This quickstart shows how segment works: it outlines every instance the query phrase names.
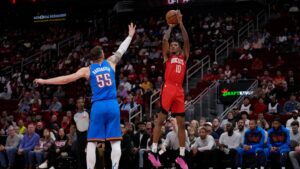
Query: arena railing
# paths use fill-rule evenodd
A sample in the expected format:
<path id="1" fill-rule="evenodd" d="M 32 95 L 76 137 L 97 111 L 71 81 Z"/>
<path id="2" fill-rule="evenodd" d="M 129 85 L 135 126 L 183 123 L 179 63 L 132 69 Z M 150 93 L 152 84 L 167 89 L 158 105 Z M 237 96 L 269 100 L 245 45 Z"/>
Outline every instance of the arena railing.
<path id="1" fill-rule="evenodd" d="M 67 46 L 72 46 L 74 49 L 76 46 L 76 45 L 82 42 L 82 35 L 74 35 L 70 37 L 63 40 L 57 44 L 57 55 L 60 56 L 61 52 L 61 50 Z"/>
<path id="2" fill-rule="evenodd" d="M 223 59 L 225 59 L 229 57 L 230 48 L 234 48 L 234 39 L 232 35 L 231 37 L 230 37 L 216 48 L 215 51 L 215 61 L 219 63 Z M 226 53 L 224 56 L 225 51 Z"/>
<path id="3" fill-rule="evenodd" d="M 204 74 L 204 69 L 210 67 L 211 63 L 211 59 L 209 55 L 206 55 L 205 57 L 200 60 L 196 60 L 196 63 L 189 68 L 186 72 L 186 91 L 189 91 L 189 82 L 194 75 L 199 72 L 200 72 L 201 76 L 200 79 L 202 79 Z"/>
<path id="4" fill-rule="evenodd" d="M 194 111 L 192 119 L 196 119 L 198 120 L 202 117 L 209 118 L 213 116 L 217 116 L 213 113 L 217 112 L 217 95 L 218 81 L 215 81 L 208 87 L 204 90 L 197 96 L 196 96 L 190 104 L 186 105 L 186 110 L 188 110 L 190 106 L 194 106 Z"/>
<path id="5" fill-rule="evenodd" d="M 240 47 L 243 40 L 247 39 L 249 37 L 253 34 L 255 30 L 255 26 L 253 20 L 250 21 L 242 27 L 239 29 L 237 37 L 237 47 Z"/>
<path id="6" fill-rule="evenodd" d="M 46 50 L 48 51 L 40 51 L 28 57 L 24 58 L 23 58 L 19 61 L 12 65 L 6 67 L 1 70 L 2 73 L 6 75 L 14 73 L 13 72 L 14 68 L 19 67 L 20 71 L 22 72 L 25 66 L 33 62 L 36 58 L 49 57 L 51 56 L 51 54 L 50 50 Z"/>
<path id="7" fill-rule="evenodd" d="M 235 100 L 237 101 L 235 101 L 228 107 L 223 112 L 218 118 L 221 120 L 223 120 L 232 109 L 236 106 L 239 107 L 243 100 L 246 96 L 239 96 L 241 97 L 237 97 L 239 98 Z M 257 88 L 258 84 L 258 80 L 254 80 L 254 81 L 247 90 L 248 91 L 255 91 Z"/>
<path id="8" fill-rule="evenodd" d="M 138 105 L 136 106 L 131 109 L 130 110 L 128 114 L 129 114 L 129 118 L 128 116 L 129 122 L 131 122 L 131 120 L 138 116 L 139 116 L 139 120 L 142 121 L 143 115 L 142 110 L 142 106 L 140 105 Z"/>
<path id="9" fill-rule="evenodd" d="M 200 79 L 202 79 L 203 78 L 204 72 L 206 68 L 210 67 L 211 63 L 211 60 L 209 55 L 206 56 L 200 60 L 196 61 L 186 72 L 186 91 L 190 90 L 189 89 L 189 82 L 194 75 L 199 72 L 201 73 L 201 75 Z M 160 98 L 160 90 L 157 90 L 151 95 L 150 100 L 150 112 L 149 116 L 152 117 L 153 113 L 153 107 L 155 104 Z"/>

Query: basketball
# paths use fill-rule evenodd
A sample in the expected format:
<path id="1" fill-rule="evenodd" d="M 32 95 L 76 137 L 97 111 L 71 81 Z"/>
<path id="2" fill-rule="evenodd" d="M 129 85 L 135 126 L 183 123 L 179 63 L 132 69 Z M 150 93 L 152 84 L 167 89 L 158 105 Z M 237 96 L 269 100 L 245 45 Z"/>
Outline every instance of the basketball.
<path id="1" fill-rule="evenodd" d="M 177 11 L 175 10 L 169 10 L 166 14 L 166 20 L 168 24 L 178 24 L 177 15 Z"/>

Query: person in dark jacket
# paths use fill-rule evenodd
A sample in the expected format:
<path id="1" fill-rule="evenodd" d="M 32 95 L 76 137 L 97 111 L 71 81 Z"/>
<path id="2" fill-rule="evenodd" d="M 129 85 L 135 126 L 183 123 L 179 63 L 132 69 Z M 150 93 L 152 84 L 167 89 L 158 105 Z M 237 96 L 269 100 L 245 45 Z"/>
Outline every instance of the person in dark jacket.
<path id="1" fill-rule="evenodd" d="M 145 149 L 146 151 L 147 146 L 147 142 L 150 136 L 149 135 L 146 131 L 146 124 L 143 122 L 139 122 L 137 126 L 138 126 L 138 134 L 137 132 L 134 136 L 134 141 L 133 139 L 134 145 L 133 152 L 138 160 L 139 166 L 143 166 L 143 156 Z"/>
<path id="2" fill-rule="evenodd" d="M 129 135 L 128 135 L 125 127 L 124 124 L 121 124 L 122 134 L 123 134 L 122 138 L 123 138 L 121 142 L 121 151 L 122 153 L 120 161 L 120 169 L 133 168 L 134 168 L 132 162 L 133 164 L 133 156 L 132 152 L 133 148 L 132 141 Z"/>
<path id="3" fill-rule="evenodd" d="M 264 167 L 266 164 L 266 153 L 265 153 L 263 148 L 264 148 L 265 133 L 263 129 L 261 127 L 257 126 L 257 124 L 255 120 L 251 120 L 249 123 L 249 128 L 245 133 L 244 137 L 244 141 L 241 148 L 238 149 L 239 159 L 238 168 L 242 168 L 243 164 L 243 157 L 246 155 L 255 155 L 256 164 L 261 167 Z"/>
<path id="4" fill-rule="evenodd" d="M 278 160 L 279 157 L 280 159 L 280 164 L 282 168 L 285 168 L 288 155 L 288 154 L 290 150 L 289 144 L 290 146 L 290 134 L 289 130 L 282 125 L 281 126 L 281 122 L 279 118 L 277 118 L 273 120 L 272 127 L 268 132 L 268 150 L 270 154 L 270 158 L 272 166 L 272 168 L 275 168 Z"/>

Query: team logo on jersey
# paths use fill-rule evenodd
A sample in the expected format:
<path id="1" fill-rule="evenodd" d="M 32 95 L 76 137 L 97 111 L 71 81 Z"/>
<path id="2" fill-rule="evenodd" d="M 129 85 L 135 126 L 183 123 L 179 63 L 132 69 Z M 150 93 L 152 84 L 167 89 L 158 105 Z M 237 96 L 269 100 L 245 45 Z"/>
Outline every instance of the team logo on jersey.
<path id="1" fill-rule="evenodd" d="M 176 63 L 177 64 L 184 65 L 184 60 L 179 58 L 172 58 L 171 60 L 171 64 Z"/>

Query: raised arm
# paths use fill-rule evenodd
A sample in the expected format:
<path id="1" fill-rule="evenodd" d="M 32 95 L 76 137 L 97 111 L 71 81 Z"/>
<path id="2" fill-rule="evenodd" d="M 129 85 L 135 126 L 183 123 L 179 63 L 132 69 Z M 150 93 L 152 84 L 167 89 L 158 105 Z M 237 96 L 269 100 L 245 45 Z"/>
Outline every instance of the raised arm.
<path id="1" fill-rule="evenodd" d="M 178 23 L 182 33 L 183 42 L 184 42 L 183 48 L 184 54 L 186 58 L 186 61 L 189 57 L 190 51 L 190 44 L 188 34 L 183 23 L 182 19 L 182 15 L 180 11 L 181 10 L 177 10 L 177 15 Z"/>
<path id="2" fill-rule="evenodd" d="M 35 78 L 34 83 L 44 85 L 44 84 L 61 85 L 67 84 L 71 82 L 75 81 L 81 78 L 89 79 L 89 76 L 90 72 L 89 67 L 85 67 L 78 70 L 78 71 L 72 74 L 48 79 L 36 79 Z"/>
<path id="3" fill-rule="evenodd" d="M 117 51 L 111 56 L 107 59 L 112 66 L 113 67 L 115 67 L 121 59 L 124 53 L 125 53 L 128 48 L 135 33 L 136 25 L 135 26 L 132 22 L 130 25 L 128 25 L 129 32 L 127 37 L 121 44 Z"/>
<path id="4" fill-rule="evenodd" d="M 169 25 L 169 27 L 167 31 L 165 33 L 163 37 L 162 48 L 162 52 L 164 60 L 165 62 L 168 58 L 169 52 L 169 39 L 171 34 L 172 28 L 175 26 L 173 25 Z"/>

